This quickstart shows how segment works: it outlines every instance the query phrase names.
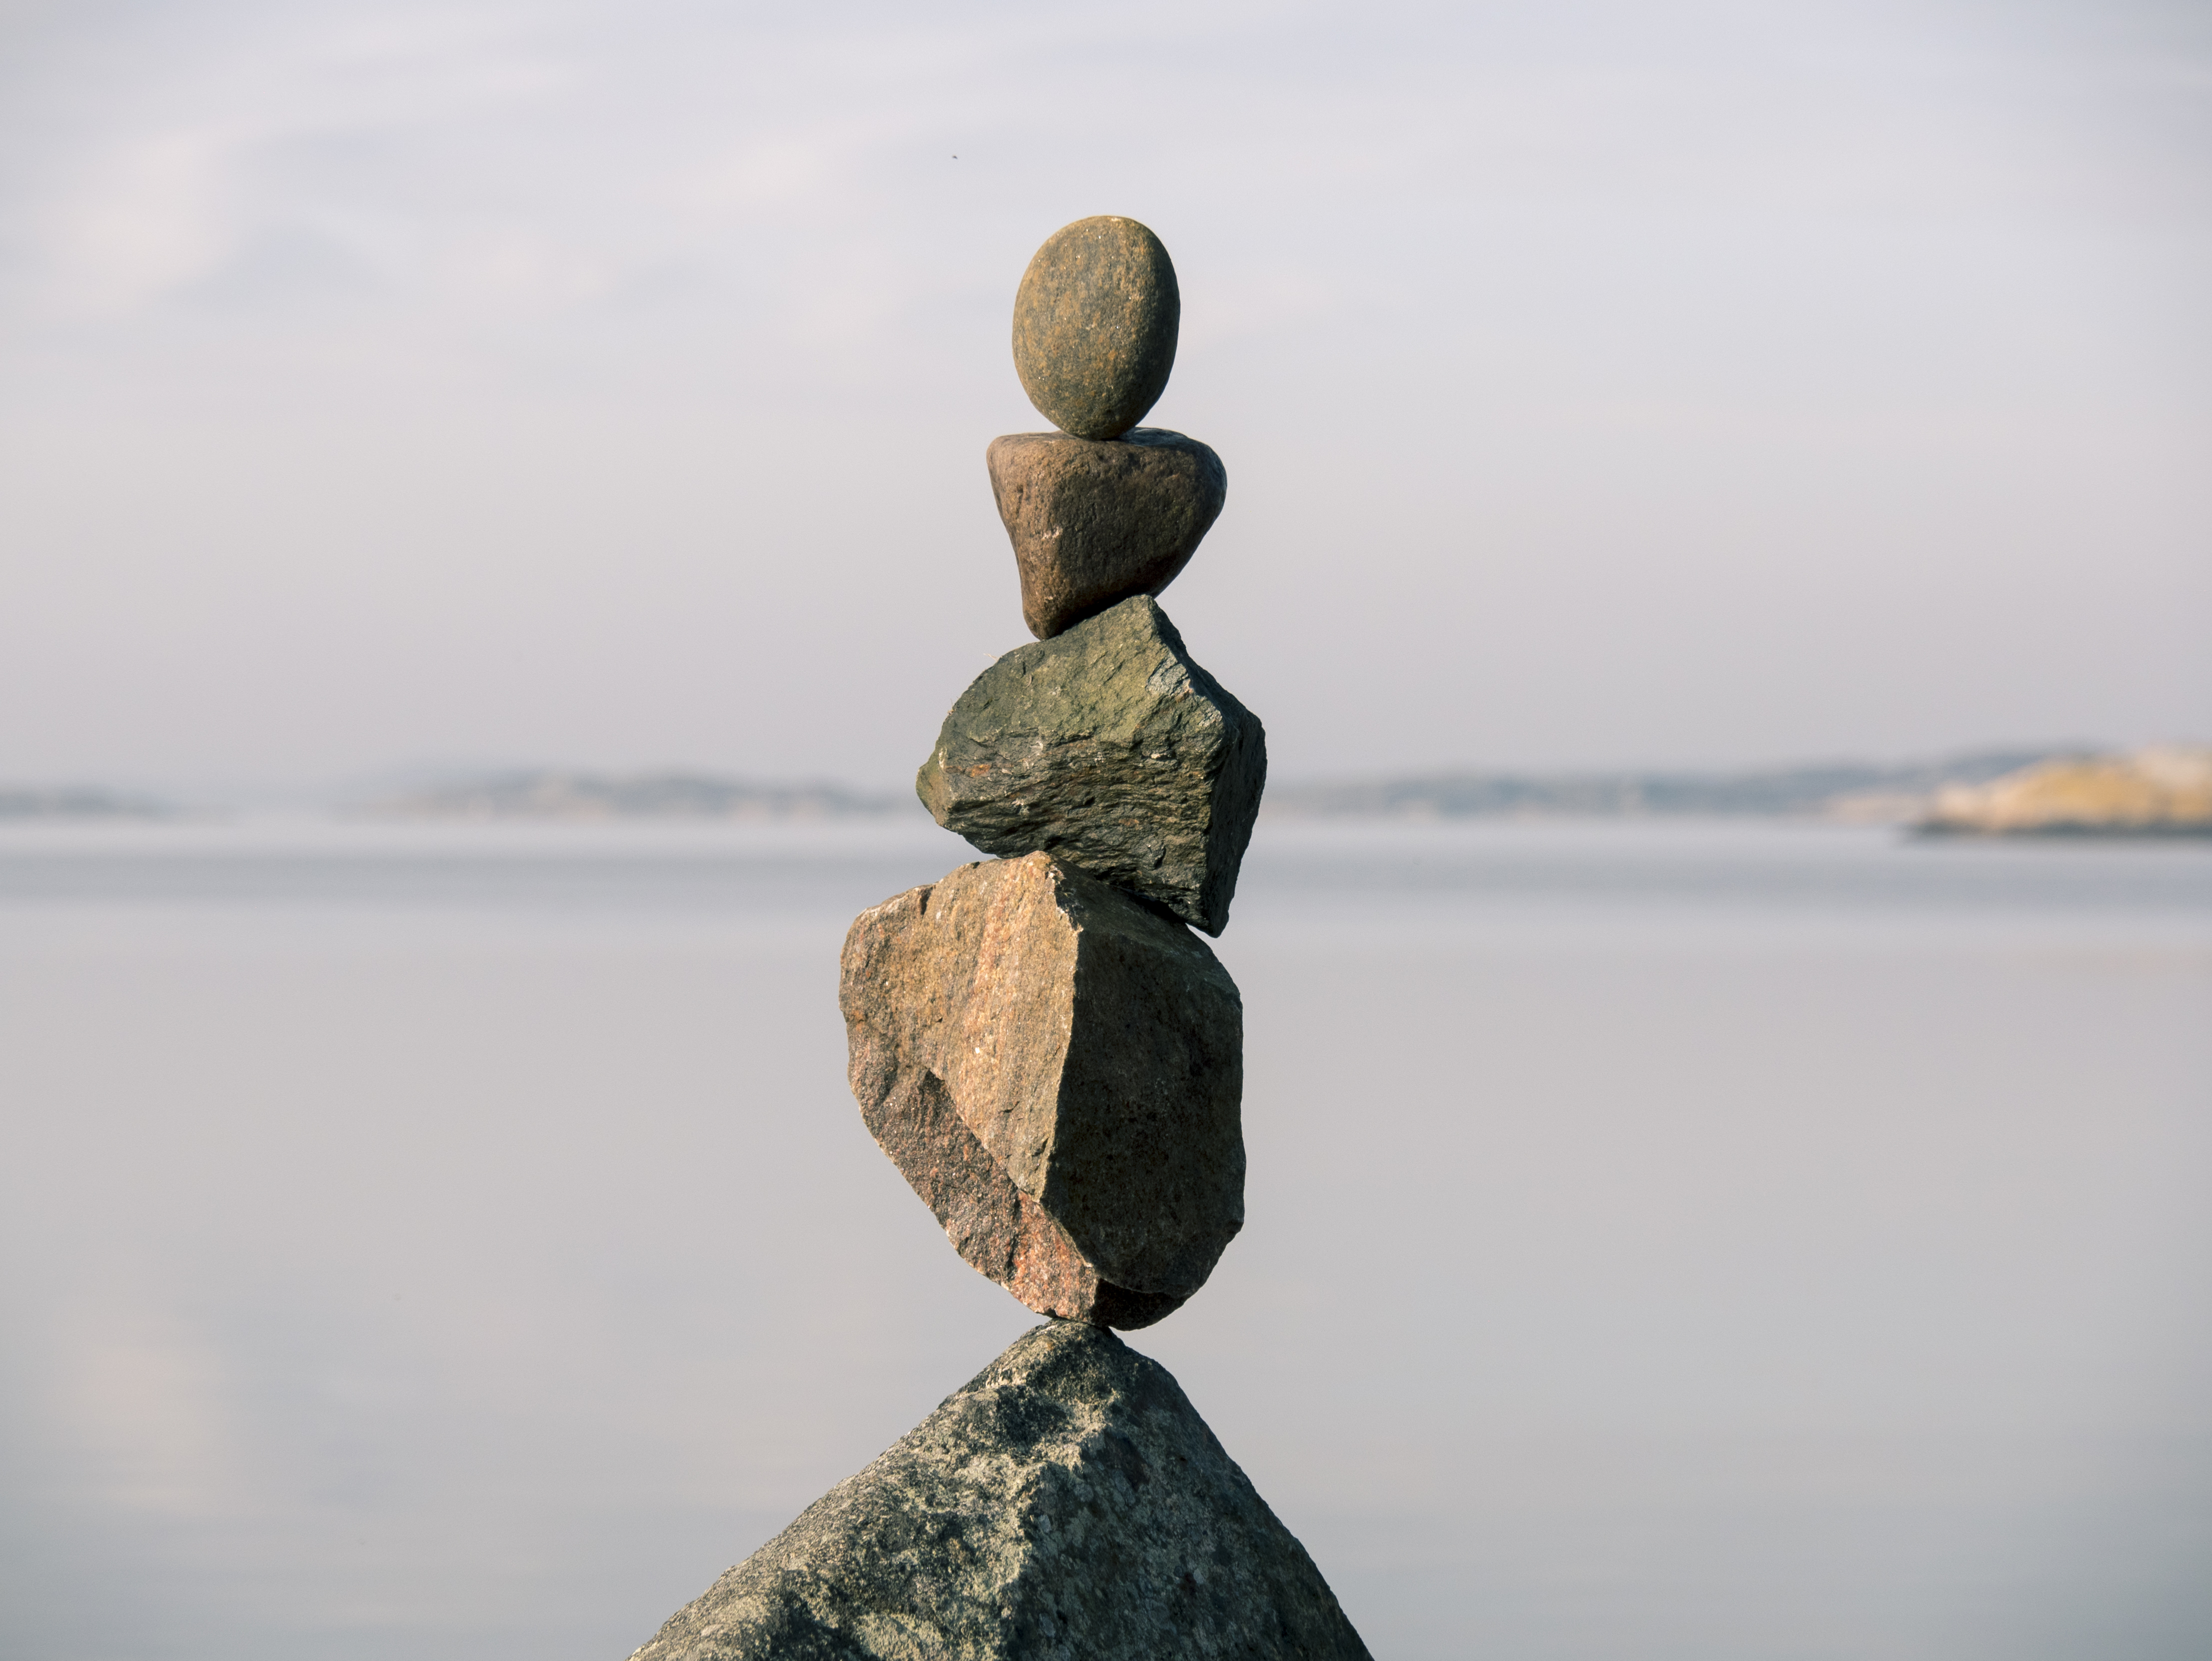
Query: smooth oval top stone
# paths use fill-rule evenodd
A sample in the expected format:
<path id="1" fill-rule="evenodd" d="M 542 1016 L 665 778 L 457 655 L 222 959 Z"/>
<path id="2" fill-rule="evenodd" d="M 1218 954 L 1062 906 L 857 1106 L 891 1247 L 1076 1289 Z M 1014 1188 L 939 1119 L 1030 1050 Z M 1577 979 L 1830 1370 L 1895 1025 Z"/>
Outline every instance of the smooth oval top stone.
<path id="1" fill-rule="evenodd" d="M 1175 271 L 1166 250 L 1150 229 L 1133 219 L 1103 215 L 1076 222 L 1053 234 L 1032 258 L 1017 294 L 1012 329 L 1013 356 L 1023 387 L 1035 407 L 1058 428 L 1080 439 L 1112 440 L 1137 424 L 1163 393 L 1174 365 L 1181 304 Z"/>

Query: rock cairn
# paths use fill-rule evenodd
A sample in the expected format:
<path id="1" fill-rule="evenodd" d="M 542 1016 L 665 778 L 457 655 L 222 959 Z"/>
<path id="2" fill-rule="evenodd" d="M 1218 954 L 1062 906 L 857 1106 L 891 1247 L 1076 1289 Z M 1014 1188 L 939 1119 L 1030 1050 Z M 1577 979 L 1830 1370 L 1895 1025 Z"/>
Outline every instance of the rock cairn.
<path id="1" fill-rule="evenodd" d="M 1065 226 L 1035 254 L 1016 297 L 1012 349 L 1023 388 L 1058 430 L 997 438 L 985 457 L 1035 642 L 1000 657 L 956 702 L 915 783 L 934 818 L 994 857 L 889 899 L 854 921 L 841 958 L 852 1086 L 866 1126 L 969 1264 L 1047 1317 L 927 1420 L 668 1621 L 633 1661 L 737 1661 L 737 1658 L 1331 1658 L 1368 1655 L 1310 1557 L 1266 1506 L 1165 1372 L 1113 1335 L 1165 1317 L 1199 1290 L 1243 1223 L 1242 1004 L 1236 985 L 1200 936 L 1223 932 L 1265 781 L 1262 725 L 1194 661 L 1156 598 L 1186 566 L 1225 502 L 1226 472 L 1211 448 L 1181 434 L 1137 426 L 1163 392 L 1174 363 L 1181 300 L 1167 250 L 1137 221 L 1102 216 Z"/>

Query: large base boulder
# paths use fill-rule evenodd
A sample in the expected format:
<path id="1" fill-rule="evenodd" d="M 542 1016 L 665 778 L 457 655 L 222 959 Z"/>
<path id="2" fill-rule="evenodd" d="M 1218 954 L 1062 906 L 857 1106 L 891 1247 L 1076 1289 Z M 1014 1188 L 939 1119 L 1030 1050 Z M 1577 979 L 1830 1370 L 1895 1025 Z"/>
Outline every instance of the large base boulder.
<path id="1" fill-rule="evenodd" d="M 1054 853 L 1104 880 L 1158 902 L 1209 935 L 1223 932 L 1265 783 L 1265 734 L 1260 721 L 1190 658 L 1177 631 L 1155 601 L 1134 596 L 1050 639 L 1015 649 L 979 676 L 948 714 L 932 753 L 917 773 L 916 791 L 939 823 L 988 854 Z"/>
<path id="2" fill-rule="evenodd" d="M 841 1006 L 848 1025 L 851 1084 L 868 1129 L 935 1214 L 962 1257 L 1040 1313 L 1128 1328 L 1161 1319 L 1202 1285 L 1243 1220 L 1242 1003 L 1235 985 L 1210 950 L 1185 928 L 1066 864 L 1043 855 L 966 866 L 863 913 L 850 929 L 842 958 Z"/>
<path id="3" fill-rule="evenodd" d="M 1054 1322 L 1031 1330 L 884 1455 L 809 1507 L 790 1527 L 673 1616 L 631 1661 L 893 1661 L 1061 1657 L 1064 1661 L 1365 1661 L 1368 1652 L 1307 1553 L 1269 1510 L 1164 1368 L 1096 1327 Z"/>

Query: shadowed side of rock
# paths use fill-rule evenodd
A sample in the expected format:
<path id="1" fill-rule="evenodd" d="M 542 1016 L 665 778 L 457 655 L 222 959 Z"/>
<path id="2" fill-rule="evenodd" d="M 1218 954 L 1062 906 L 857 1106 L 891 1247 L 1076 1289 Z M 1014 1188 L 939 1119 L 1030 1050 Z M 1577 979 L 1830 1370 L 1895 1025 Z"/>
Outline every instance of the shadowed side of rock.
<path id="1" fill-rule="evenodd" d="M 863 1123 L 944 1227 L 949 1241 L 963 1260 L 1037 1313 L 1134 1329 L 1165 1317 L 1185 1301 L 1180 1294 L 1134 1292 L 1106 1281 L 1041 1203 L 1018 1189 L 959 1116 L 950 1093 L 934 1073 L 918 1069 L 894 1078 L 885 1094 L 862 1099 Z"/>
<path id="2" fill-rule="evenodd" d="M 1073 1661 L 1365 1661 L 1368 1652 L 1307 1553 L 1264 1503 L 1164 1368 L 1096 1327 L 1056 1321 L 1031 1330 L 884 1455 L 811 1506 L 790 1527 L 673 1616 L 631 1661 L 905 1661 L 921 1657 L 975 1661 L 1065 1656 Z"/>

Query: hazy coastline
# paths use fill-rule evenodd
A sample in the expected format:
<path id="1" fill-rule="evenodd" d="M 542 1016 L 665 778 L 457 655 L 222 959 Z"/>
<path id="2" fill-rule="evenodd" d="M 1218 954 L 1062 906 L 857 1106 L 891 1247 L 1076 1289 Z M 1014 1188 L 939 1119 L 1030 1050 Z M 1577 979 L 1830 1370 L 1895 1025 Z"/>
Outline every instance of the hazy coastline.
<path id="1" fill-rule="evenodd" d="M 1270 782 L 1261 815 L 1270 820 L 1452 821 L 1488 819 L 1765 818 L 1904 826 L 1928 822 L 1941 803 L 1970 800 L 1972 792 L 2042 767 L 2089 764 L 2114 753 L 2084 745 L 1988 748 L 1932 759 L 1793 762 L 1747 769 L 1443 770 L 1389 776 L 1277 778 Z M 287 791 L 283 807 L 295 816 L 450 823 L 595 823 L 653 822 L 793 824 L 910 818 L 921 811 L 908 790 L 821 779 L 775 779 L 689 768 L 628 770 L 522 766 L 421 772 L 389 780 Z M 75 783 L 0 785 L 0 823 L 225 818 L 267 812 L 269 801 L 239 791 L 154 791 Z"/>

